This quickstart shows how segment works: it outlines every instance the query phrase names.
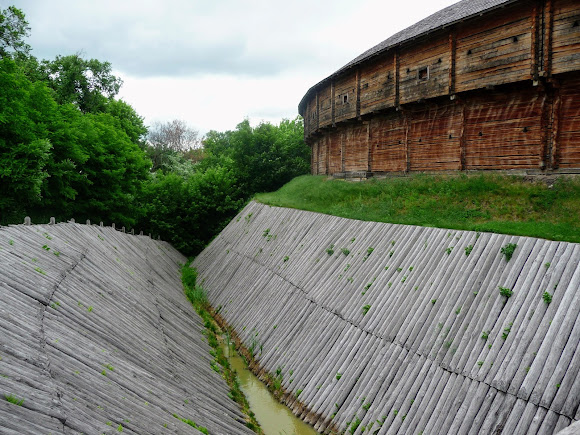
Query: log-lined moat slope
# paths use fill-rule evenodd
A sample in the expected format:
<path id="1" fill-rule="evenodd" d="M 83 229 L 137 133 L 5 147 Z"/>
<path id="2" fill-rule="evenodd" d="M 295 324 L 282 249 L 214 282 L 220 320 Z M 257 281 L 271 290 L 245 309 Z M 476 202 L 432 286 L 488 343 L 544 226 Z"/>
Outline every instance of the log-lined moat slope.
<path id="1" fill-rule="evenodd" d="M 249 433 L 237 404 L 228 398 L 228 388 L 224 380 L 211 367 L 210 348 L 203 334 L 203 324 L 184 295 L 180 277 L 179 264 L 187 260 L 168 244 L 145 237 L 120 233 L 112 228 L 67 223 L 55 225 L 12 226 L 0 228 L 0 411 L 0 434 L 111 433 L 201 433 L 179 419 L 189 420 L 212 434 L 238 434 Z"/>
<path id="2" fill-rule="evenodd" d="M 580 338 L 580 245 L 532 238 L 357 221 L 314 213 L 267 206 L 251 202 L 193 263 L 212 305 L 252 351 L 262 369 L 281 380 L 287 404 L 322 433 L 332 425 L 350 433 L 480 433 L 553 434 L 580 419 L 580 354 L 578 350 Z M 503 252 L 514 252 L 509 261 Z"/>

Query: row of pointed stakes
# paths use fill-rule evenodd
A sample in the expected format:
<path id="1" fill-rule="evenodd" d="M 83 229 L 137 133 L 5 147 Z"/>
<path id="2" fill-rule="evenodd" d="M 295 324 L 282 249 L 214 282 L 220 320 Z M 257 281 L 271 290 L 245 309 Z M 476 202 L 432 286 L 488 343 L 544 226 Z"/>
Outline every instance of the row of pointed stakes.
<path id="1" fill-rule="evenodd" d="M 31 217 L 26 216 L 24 220 L 24 225 L 32 225 Z M 55 225 L 56 223 L 55 217 L 51 217 L 48 225 Z M 67 223 L 76 223 L 74 218 L 71 218 Z M 123 225 L 120 230 L 121 232 L 126 233 L 126 229 Z M 104 228 L 104 223 L 100 220 L 99 226 Z M 130 234 L 135 235 L 135 230 L 131 228 Z M 87 219 L 86 221 L 86 225 L 91 225 L 91 221 Z M 112 229 L 116 229 L 114 221 L 111 225 Z M 139 235 L 144 236 L 143 231 L 140 231 Z M 147 235 L 152 239 L 151 232 Z M 159 234 L 156 240 L 161 240 Z"/>

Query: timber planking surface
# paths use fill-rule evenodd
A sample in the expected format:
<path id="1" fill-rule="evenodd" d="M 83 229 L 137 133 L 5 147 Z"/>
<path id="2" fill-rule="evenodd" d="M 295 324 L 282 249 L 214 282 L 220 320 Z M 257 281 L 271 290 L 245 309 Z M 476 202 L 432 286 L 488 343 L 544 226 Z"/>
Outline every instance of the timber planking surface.
<path id="1" fill-rule="evenodd" d="M 228 398 L 228 387 L 218 374 L 210 368 L 210 347 L 203 339 L 203 323 L 183 294 L 179 265 L 187 260 L 167 243 L 121 233 L 111 228 L 68 223 L 55 225 L 12 226 L 0 228 L 0 425 L 1 434 L 111 433 L 201 433 L 174 417 L 173 413 L 207 428 L 211 434 L 234 434 L 253 433 L 244 426 L 244 418 L 235 403 Z M 19 406 L 6 400 L 7 396 L 24 402 Z"/>
<path id="2" fill-rule="evenodd" d="M 313 149 L 312 173 L 329 175 L 362 172 L 381 172 L 459 170 L 509 170 L 573 172 L 580 168 L 579 128 L 580 44 L 580 3 L 576 0 L 463 0 L 424 19 L 373 47 L 308 90 L 299 105 L 299 113 L 304 116 L 305 140 Z M 334 140 L 324 141 L 326 137 L 340 137 L 340 145 L 333 148 Z M 368 156 L 366 166 L 360 157 L 366 152 Z M 319 160 L 323 155 L 329 160 L 324 164 Z"/>
<path id="3" fill-rule="evenodd" d="M 355 221 L 316 213 L 266 206 L 254 202 L 249 204 L 194 262 L 212 304 L 255 355 L 260 367 L 273 375 L 280 369 L 287 405 L 322 433 L 332 425 L 354 433 L 423 433 L 436 434 L 459 433 L 554 434 L 580 419 L 580 320 L 580 245 L 515 236 Z M 510 242 L 517 245 L 510 262 L 500 251 Z M 514 292 L 510 298 L 500 295 L 500 286 Z"/>

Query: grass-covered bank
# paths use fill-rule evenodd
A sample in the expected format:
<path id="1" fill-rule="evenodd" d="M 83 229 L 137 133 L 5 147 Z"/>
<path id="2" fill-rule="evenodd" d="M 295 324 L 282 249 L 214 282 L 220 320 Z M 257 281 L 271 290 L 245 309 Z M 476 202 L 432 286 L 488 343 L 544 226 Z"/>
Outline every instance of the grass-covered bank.
<path id="1" fill-rule="evenodd" d="M 414 176 L 371 180 L 356 183 L 330 179 L 324 176 L 303 176 L 295 178 L 276 192 L 256 195 L 255 199 L 265 204 L 306 210 L 361 220 L 456 229 L 493 232 L 573 242 L 580 242 L 580 177 L 558 179 L 551 185 L 541 181 L 530 181 L 521 176 L 495 174 L 440 176 L 418 174 Z"/>
<path id="2" fill-rule="evenodd" d="M 189 267 L 191 260 L 181 268 L 184 292 L 196 311 L 204 322 L 205 329 L 204 334 L 207 338 L 209 345 L 213 348 L 210 352 L 214 359 L 211 363 L 212 369 L 221 375 L 227 383 L 230 388 L 229 397 L 237 403 L 242 411 L 246 416 L 246 426 L 259 434 L 263 433 L 253 413 L 250 409 L 247 399 L 241 389 L 236 374 L 231 368 L 228 360 L 220 346 L 218 336 L 222 332 L 212 316 L 213 311 L 207 299 L 207 295 L 201 286 L 197 284 L 197 272 L 195 268 Z M 190 423 L 176 415 L 173 416 L 176 417 L 204 433 L 203 428 L 196 425 L 195 422 Z"/>

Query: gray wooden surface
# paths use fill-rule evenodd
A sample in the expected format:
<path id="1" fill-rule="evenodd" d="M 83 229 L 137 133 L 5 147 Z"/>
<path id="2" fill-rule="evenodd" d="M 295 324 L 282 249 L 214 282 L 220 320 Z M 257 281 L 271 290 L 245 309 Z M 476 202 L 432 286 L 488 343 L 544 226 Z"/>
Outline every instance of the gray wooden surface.
<path id="1" fill-rule="evenodd" d="M 412 434 L 482 433 L 553 434 L 580 419 L 580 321 L 580 245 L 525 237 L 354 221 L 321 214 L 266 206 L 251 202 L 194 262 L 212 304 L 253 351 L 261 366 L 273 374 L 282 370 L 284 388 L 291 393 L 285 400 L 296 412 L 322 432 L 332 423 L 344 430 L 354 428 L 352 421 L 361 421 L 354 433 Z M 518 245 L 509 263 L 500 250 L 510 242 Z M 510 299 L 500 295 L 499 286 L 513 290 Z M 553 296 L 549 305 L 541 298 L 545 291 Z M 298 390 L 307 410 L 294 397 Z"/>
<path id="2" fill-rule="evenodd" d="M 165 433 L 201 433 L 174 417 L 173 413 L 207 428 L 211 434 L 253 433 L 244 426 L 244 419 L 236 404 L 228 398 L 228 386 L 210 366 L 210 348 L 202 334 L 203 324 L 183 294 L 178 265 L 187 260 L 168 244 L 140 236 L 132 236 L 104 227 L 67 223 L 55 225 L 10 226 L 0 228 L 0 433 L 13 434 L 83 433 L 87 434 L 116 433 L 160 434 Z M 25 400 L 20 406 L 7 402 L 6 395 Z"/>

